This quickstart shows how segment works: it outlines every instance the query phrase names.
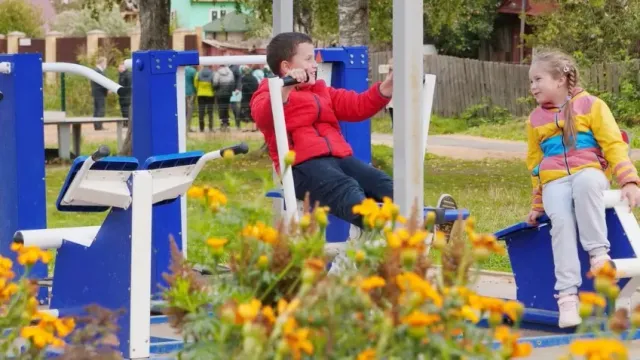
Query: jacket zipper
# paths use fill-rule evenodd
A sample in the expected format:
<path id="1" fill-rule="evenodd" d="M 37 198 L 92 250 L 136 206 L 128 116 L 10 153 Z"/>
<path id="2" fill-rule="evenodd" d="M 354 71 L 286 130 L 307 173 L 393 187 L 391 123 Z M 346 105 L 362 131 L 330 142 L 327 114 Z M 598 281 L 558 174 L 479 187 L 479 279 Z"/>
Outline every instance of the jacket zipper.
<path id="1" fill-rule="evenodd" d="M 555 121 L 557 128 L 559 128 L 561 131 L 562 135 L 561 140 L 563 148 L 563 155 L 565 163 L 566 169 L 569 175 L 571 175 L 570 168 L 569 168 L 567 156 L 565 143 L 564 142 L 564 129 L 560 128 L 558 120 L 558 115 L 556 112 L 555 117 Z"/>
<path id="2" fill-rule="evenodd" d="M 326 137 L 322 136 L 321 136 L 319 132 L 315 126 L 312 126 L 314 129 L 317 135 L 325 140 L 326 143 L 330 154 L 332 154 L 332 149 L 330 143 Z M 321 109 L 320 101 L 319 100 L 316 94 L 313 94 L 315 100 L 318 107 L 318 110 L 317 117 L 316 121 L 320 119 Z"/>

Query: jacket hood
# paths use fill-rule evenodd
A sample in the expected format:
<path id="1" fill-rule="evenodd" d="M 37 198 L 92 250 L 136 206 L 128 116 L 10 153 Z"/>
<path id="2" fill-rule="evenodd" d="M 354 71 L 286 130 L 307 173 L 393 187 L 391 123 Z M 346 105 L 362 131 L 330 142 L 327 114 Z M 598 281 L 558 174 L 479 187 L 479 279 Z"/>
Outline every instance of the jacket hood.
<path id="1" fill-rule="evenodd" d="M 232 74 L 232 72 L 228 67 L 224 66 L 225 67 L 220 67 L 217 71 L 219 75 L 224 76 L 229 76 L 227 75 Z"/>
<path id="2" fill-rule="evenodd" d="M 213 72 L 208 68 L 203 68 L 198 75 L 198 79 L 201 81 L 210 81 L 213 77 Z"/>

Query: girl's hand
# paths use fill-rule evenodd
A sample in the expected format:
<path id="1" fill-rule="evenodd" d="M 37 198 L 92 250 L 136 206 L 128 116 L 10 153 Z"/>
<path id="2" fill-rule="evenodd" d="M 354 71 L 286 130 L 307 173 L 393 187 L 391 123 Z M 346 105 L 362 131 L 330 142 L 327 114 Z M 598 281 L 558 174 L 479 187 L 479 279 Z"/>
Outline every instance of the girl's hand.
<path id="1" fill-rule="evenodd" d="M 542 216 L 543 212 L 534 210 L 532 210 L 527 216 L 526 222 L 530 225 L 537 225 L 538 223 L 537 219 L 541 216 Z"/>
<path id="2" fill-rule="evenodd" d="M 380 87 L 380 91 L 384 97 L 391 97 L 393 93 L 393 70 L 392 66 L 390 66 L 389 71 L 386 76 L 385 80 L 381 83 Z"/>
<path id="3" fill-rule="evenodd" d="M 621 200 L 627 200 L 631 211 L 636 206 L 640 205 L 640 189 L 637 184 L 633 183 L 629 183 L 622 187 L 621 194 Z"/>

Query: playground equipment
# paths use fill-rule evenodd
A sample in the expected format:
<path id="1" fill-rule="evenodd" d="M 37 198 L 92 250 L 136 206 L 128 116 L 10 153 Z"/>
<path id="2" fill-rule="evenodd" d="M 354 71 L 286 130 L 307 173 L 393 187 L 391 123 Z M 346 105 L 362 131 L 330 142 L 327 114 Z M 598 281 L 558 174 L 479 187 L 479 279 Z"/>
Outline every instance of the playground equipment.
<path id="1" fill-rule="evenodd" d="M 332 86 L 363 92 L 369 87 L 368 78 L 368 56 L 366 47 L 352 47 L 348 48 L 338 48 L 316 49 L 316 60 L 319 64 L 317 77 Z M 284 158 L 289 150 L 281 93 L 282 86 L 298 84 L 295 80 L 289 77 L 283 78 L 269 78 L 271 104 L 280 104 L 272 107 L 275 132 L 280 165 L 280 169 L 285 169 Z M 370 119 L 360 122 L 341 122 L 340 126 L 343 134 L 354 150 L 354 156 L 367 163 L 371 163 L 371 134 Z M 292 218 L 297 220 L 302 209 L 302 202 L 296 199 L 293 179 L 291 168 L 282 173 L 282 188 L 270 191 L 267 195 L 279 203 L 278 208 L 282 212 L 286 225 Z M 355 227 L 336 217 L 330 216 L 329 223 L 332 228 L 327 228 L 327 249 L 330 254 L 345 246 L 347 239 L 357 237 L 358 232 Z M 427 74 L 424 77 L 423 99 L 420 103 L 424 131 L 420 137 L 423 141 L 418 143 L 422 160 L 426 153 L 426 145 L 435 85 L 435 75 Z M 470 213 L 466 210 L 446 210 L 443 215 L 445 220 L 454 221 L 460 216 L 467 218 Z M 394 183 L 403 175 L 394 173 Z M 423 212 L 434 211 L 432 207 L 426 207 Z M 288 207 L 287 204 L 296 204 Z M 422 184 L 419 191 L 422 192 Z"/>
<path id="2" fill-rule="evenodd" d="M 150 157 L 140 166 L 137 159 L 132 157 L 108 157 L 109 149 L 103 146 L 91 156 L 76 158 L 61 189 L 56 206 L 59 211 L 94 212 L 110 210 L 102 225 L 76 228 L 42 229 L 17 231 L 14 236 L 14 242 L 46 249 L 57 249 L 50 309 L 51 314 L 63 316 L 82 313 L 85 305 L 95 304 L 111 309 L 125 309 L 118 321 L 120 349 L 126 358 L 149 357 L 151 300 L 152 240 L 153 208 L 159 209 L 172 203 L 185 193 L 204 166 L 206 162 L 220 158 L 225 151 L 230 150 L 235 154 L 243 154 L 249 151 L 246 143 L 228 148 L 208 153 L 192 152 L 154 156 Z"/>

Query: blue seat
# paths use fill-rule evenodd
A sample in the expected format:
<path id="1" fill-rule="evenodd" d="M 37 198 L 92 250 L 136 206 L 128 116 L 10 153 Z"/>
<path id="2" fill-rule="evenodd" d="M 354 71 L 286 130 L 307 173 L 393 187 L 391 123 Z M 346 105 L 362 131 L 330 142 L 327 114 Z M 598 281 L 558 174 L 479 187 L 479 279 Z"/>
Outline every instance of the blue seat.
<path id="1" fill-rule="evenodd" d="M 61 202 L 68 190 L 73 180 L 87 158 L 87 156 L 82 156 L 76 158 L 72 164 L 59 194 L 56 204 L 56 206 L 59 211 L 70 212 L 74 211 L 79 212 L 102 212 L 108 210 L 109 206 L 102 206 L 86 205 L 82 206 L 62 205 Z M 90 170 L 115 171 L 123 171 L 128 172 L 135 171 L 138 167 L 139 164 L 137 159 L 133 157 L 106 157 L 96 162 L 91 166 Z"/>

